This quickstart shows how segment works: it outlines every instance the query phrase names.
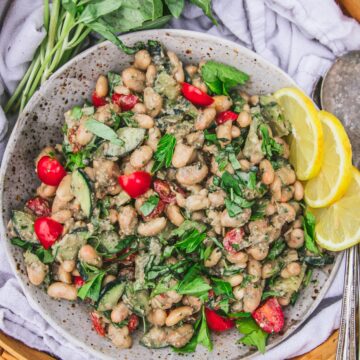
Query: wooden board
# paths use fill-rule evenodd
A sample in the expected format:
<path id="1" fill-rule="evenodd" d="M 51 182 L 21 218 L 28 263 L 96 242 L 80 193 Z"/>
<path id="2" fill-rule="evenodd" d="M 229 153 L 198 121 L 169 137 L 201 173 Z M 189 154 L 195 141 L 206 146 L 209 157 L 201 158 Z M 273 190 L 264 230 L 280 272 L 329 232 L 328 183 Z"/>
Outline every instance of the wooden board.
<path id="1" fill-rule="evenodd" d="M 360 0 L 337 0 L 337 1 L 340 5 L 343 8 L 344 12 L 353 17 L 359 21 L 360 21 Z"/>
<path id="2" fill-rule="evenodd" d="M 38 351 L 30 348 L 18 341 L 0 332 L 0 360 L 56 360 L 47 354 Z M 306 354 L 292 359 L 293 360 L 335 360 L 336 348 L 337 344 L 338 332 L 337 330 L 328 340 L 318 347 L 312 351 Z"/>

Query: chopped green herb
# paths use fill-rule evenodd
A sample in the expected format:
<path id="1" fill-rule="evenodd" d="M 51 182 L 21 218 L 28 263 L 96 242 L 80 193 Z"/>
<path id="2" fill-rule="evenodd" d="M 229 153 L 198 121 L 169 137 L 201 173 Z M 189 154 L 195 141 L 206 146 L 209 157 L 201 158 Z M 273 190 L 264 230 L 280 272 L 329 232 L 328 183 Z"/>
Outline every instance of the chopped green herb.
<path id="1" fill-rule="evenodd" d="M 113 129 L 106 125 L 94 119 L 88 119 L 85 123 L 85 128 L 92 133 L 101 138 L 109 141 L 113 144 L 120 146 L 124 146 L 124 141 L 118 138 L 117 134 L 116 133 Z"/>
<path id="2" fill-rule="evenodd" d="M 270 297 L 277 297 L 281 296 L 281 293 L 277 291 L 271 290 L 267 290 L 269 291 L 264 291 L 262 294 L 261 300 L 264 300 Z"/>
<path id="3" fill-rule="evenodd" d="M 151 195 L 140 208 L 140 210 L 144 216 L 147 216 L 151 214 L 157 206 L 159 202 L 159 197 L 156 195 Z"/>
<path id="4" fill-rule="evenodd" d="M 283 149 L 282 145 L 279 144 L 269 135 L 268 126 L 262 123 L 259 127 L 260 132 L 262 137 L 262 141 L 261 148 L 263 153 L 267 156 L 271 157 L 275 154 L 280 155 L 283 153 Z"/>
<path id="5" fill-rule="evenodd" d="M 315 226 L 316 222 L 314 215 L 309 211 L 307 210 L 304 215 L 303 221 L 303 225 L 305 241 L 305 246 L 307 250 L 315 254 L 320 254 L 320 252 L 316 244 Z"/>
<path id="6" fill-rule="evenodd" d="M 102 281 L 106 273 L 105 271 L 100 271 L 98 270 L 91 275 L 90 275 L 88 280 L 87 280 L 85 284 L 78 289 L 78 297 L 83 300 L 86 298 L 88 298 L 96 302 L 98 300 L 100 293 L 101 289 Z"/>
<path id="7" fill-rule="evenodd" d="M 179 294 L 186 295 L 190 295 L 207 298 L 209 289 L 211 291 L 211 286 L 207 283 L 201 275 L 199 266 L 196 264 L 191 267 L 185 275 L 182 281 L 178 283 L 176 290 Z"/>
<path id="8" fill-rule="evenodd" d="M 215 278 L 211 278 L 212 282 L 213 282 L 212 287 L 216 295 L 224 295 L 228 297 L 229 298 L 233 298 L 232 287 L 229 282 L 225 281 L 221 279 Z"/>
<path id="9" fill-rule="evenodd" d="M 71 111 L 71 115 L 74 119 L 79 120 L 82 116 L 83 115 L 82 108 L 79 106 L 75 106 Z"/>
<path id="10" fill-rule="evenodd" d="M 268 260 L 274 260 L 278 257 L 279 257 L 281 253 L 285 250 L 286 246 L 286 244 L 283 238 L 278 238 L 273 244 L 268 254 L 267 259 Z"/>
<path id="11" fill-rule="evenodd" d="M 174 246 L 182 250 L 186 251 L 186 253 L 190 253 L 194 252 L 205 239 L 206 237 L 206 233 L 200 233 L 197 229 L 193 229 L 186 232 L 185 232 L 178 242 Z"/>
<path id="12" fill-rule="evenodd" d="M 122 80 L 120 74 L 119 74 L 112 72 L 108 72 L 107 76 L 108 78 L 109 87 L 109 91 L 110 95 L 112 95 L 114 91 L 114 88 L 119 85 L 122 85 Z"/>
<path id="13" fill-rule="evenodd" d="M 166 168 L 170 167 L 175 147 L 176 143 L 176 139 L 173 135 L 169 134 L 165 134 L 160 140 L 158 144 L 157 149 L 154 154 L 154 157 L 155 161 L 153 166 L 151 172 L 154 173 L 161 169 L 162 167 L 166 167 Z"/>
<path id="14" fill-rule="evenodd" d="M 269 334 L 262 330 L 259 326 L 255 321 L 255 320 L 250 317 L 246 318 L 240 319 L 236 321 L 236 326 L 240 333 L 244 334 L 245 336 L 241 338 L 238 342 L 244 344 L 248 346 L 255 346 L 261 353 L 265 353 L 265 349 L 267 340 Z"/>

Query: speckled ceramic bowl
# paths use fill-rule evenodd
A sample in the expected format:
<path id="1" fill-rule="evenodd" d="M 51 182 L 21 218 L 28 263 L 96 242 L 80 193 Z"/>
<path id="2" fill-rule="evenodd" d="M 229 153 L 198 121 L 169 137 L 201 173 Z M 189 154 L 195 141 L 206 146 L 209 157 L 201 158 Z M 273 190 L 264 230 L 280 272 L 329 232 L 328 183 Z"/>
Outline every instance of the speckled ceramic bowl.
<path id="1" fill-rule="evenodd" d="M 58 332 L 71 342 L 100 359 L 174 359 L 179 357 L 168 349 L 153 351 L 143 347 L 135 340 L 132 349 L 120 351 L 113 346 L 110 341 L 100 337 L 92 330 L 89 318 L 89 309 L 84 305 L 62 301 L 55 301 L 49 298 L 43 290 L 29 284 L 26 274 L 21 250 L 11 245 L 6 237 L 6 228 L 12 209 L 22 208 L 23 204 L 34 192 L 39 183 L 34 171 L 34 158 L 44 146 L 62 141 L 63 113 L 76 104 L 81 104 L 85 98 L 89 98 L 98 75 L 110 70 L 119 71 L 130 64 L 131 58 L 120 51 L 112 43 L 104 42 L 84 52 L 69 62 L 52 76 L 33 97 L 19 118 L 9 141 L 3 160 L 1 171 L 1 238 L 13 270 L 18 278 L 29 301 Z M 233 65 L 251 75 L 251 79 L 246 88 L 251 93 L 269 93 L 286 86 L 295 86 L 294 82 L 282 71 L 264 60 L 254 53 L 232 42 L 205 34 L 178 30 L 154 30 L 129 34 L 123 37 L 123 41 L 130 44 L 140 40 L 155 39 L 161 41 L 168 49 L 176 52 L 184 62 L 198 62 L 203 59 L 212 59 Z M 296 305 L 286 310 L 286 324 L 282 334 L 271 337 L 268 347 L 273 347 L 287 337 L 307 318 L 320 302 L 331 282 L 341 260 L 339 256 L 335 264 L 330 267 L 315 271 L 314 277 L 317 281 L 303 291 Z M 200 347 L 196 353 L 188 356 L 193 359 L 244 359 L 252 356 L 255 352 L 235 344 L 240 335 L 235 331 L 214 336 L 214 350 L 210 354 Z"/>

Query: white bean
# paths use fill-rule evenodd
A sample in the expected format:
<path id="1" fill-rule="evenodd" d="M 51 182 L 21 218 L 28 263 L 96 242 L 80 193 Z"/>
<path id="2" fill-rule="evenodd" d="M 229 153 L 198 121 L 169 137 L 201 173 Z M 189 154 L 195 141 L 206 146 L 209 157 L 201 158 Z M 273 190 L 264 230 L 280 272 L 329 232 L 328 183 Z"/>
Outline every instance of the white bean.
<path id="1" fill-rule="evenodd" d="M 122 73 L 122 79 L 125 86 L 131 90 L 137 92 L 141 92 L 144 90 L 145 86 L 145 74 L 141 71 L 137 69 L 133 68 L 126 68 Z"/>
<path id="2" fill-rule="evenodd" d="M 195 122 L 194 126 L 196 130 L 204 130 L 208 128 L 214 122 L 216 115 L 216 110 L 213 108 L 206 108 L 202 111 L 199 111 L 199 113 L 195 121 Z"/>
<path id="3" fill-rule="evenodd" d="M 160 326 L 160 327 L 165 325 L 166 317 L 167 319 L 167 314 L 165 310 L 158 308 L 150 311 L 147 318 L 150 323 L 156 326 Z"/>
<path id="4" fill-rule="evenodd" d="M 117 323 L 124 321 L 130 314 L 130 312 L 126 305 L 122 302 L 121 302 L 116 305 L 115 306 L 111 312 L 111 313 L 110 317 L 112 322 Z"/>
<path id="5" fill-rule="evenodd" d="M 193 313 L 193 309 L 189 306 L 180 306 L 171 311 L 167 317 L 165 323 L 167 327 L 173 326 Z"/>
<path id="6" fill-rule="evenodd" d="M 97 80 L 95 90 L 98 97 L 106 97 L 108 93 L 108 82 L 107 78 L 103 75 L 100 75 Z"/>
<path id="7" fill-rule="evenodd" d="M 211 253 L 209 257 L 209 258 L 204 261 L 204 266 L 207 267 L 212 267 L 216 265 L 220 260 L 222 256 L 222 254 L 221 249 L 217 248 L 215 248 Z"/>
<path id="8" fill-rule="evenodd" d="M 146 70 L 151 63 L 151 57 L 148 51 L 144 49 L 139 51 L 135 54 L 135 58 L 134 65 L 135 67 L 141 70 Z"/>
<path id="9" fill-rule="evenodd" d="M 150 116 L 145 114 L 139 113 L 138 113 L 133 116 L 134 120 L 138 123 L 140 128 L 146 129 L 150 129 L 153 128 L 155 123 L 153 118 Z"/>
<path id="10" fill-rule="evenodd" d="M 208 173 L 208 167 L 203 163 L 195 163 L 197 164 L 186 166 L 181 168 L 177 170 L 176 178 L 179 183 L 183 185 L 192 185 L 197 184 L 204 180 Z"/>
<path id="11" fill-rule="evenodd" d="M 119 208 L 118 220 L 121 232 L 125 235 L 132 235 L 135 231 L 138 221 L 136 210 L 130 205 Z"/>
<path id="12" fill-rule="evenodd" d="M 167 223 L 166 218 L 162 217 L 157 218 L 153 219 L 146 223 L 141 223 L 138 227 L 138 233 L 142 236 L 154 236 L 158 234 L 165 229 Z"/>
<path id="13" fill-rule="evenodd" d="M 176 168 L 180 168 L 185 166 L 189 163 L 195 159 L 196 153 L 194 147 L 186 145 L 182 143 L 178 143 L 175 147 L 174 152 L 172 159 L 172 165 Z"/>
<path id="14" fill-rule="evenodd" d="M 54 282 L 49 286 L 47 290 L 47 294 L 51 297 L 57 299 L 76 300 L 77 298 L 77 290 L 75 286 L 73 285 L 67 284 L 60 282 Z"/>
<path id="15" fill-rule="evenodd" d="M 114 326 L 114 325 L 110 324 L 108 330 L 108 335 L 110 339 L 111 339 L 114 345 L 121 349 L 131 348 L 132 344 L 132 339 L 130 335 L 129 330 L 127 326 L 124 326 L 120 328 Z"/>
<path id="16" fill-rule="evenodd" d="M 223 95 L 216 95 L 212 97 L 214 101 L 212 105 L 218 113 L 226 111 L 230 109 L 233 103 L 230 97 Z"/>
<path id="17" fill-rule="evenodd" d="M 235 287 L 241 284 L 243 280 L 243 275 L 239 273 L 228 277 L 224 277 L 224 281 L 229 282 L 232 287 Z"/>
<path id="18" fill-rule="evenodd" d="M 144 145 L 139 148 L 133 151 L 130 157 L 130 164 L 135 168 L 141 168 L 147 164 L 151 159 L 153 154 L 151 147 L 147 145 Z"/>
<path id="19" fill-rule="evenodd" d="M 90 265 L 92 265 L 100 268 L 102 265 L 102 258 L 92 246 L 88 244 L 87 244 L 85 245 L 84 245 L 80 248 L 78 256 L 80 261 L 82 261 Z"/>
<path id="20" fill-rule="evenodd" d="M 169 204 L 166 209 L 166 214 L 169 220 L 176 226 L 180 226 L 185 220 L 182 214 L 181 213 L 180 209 L 177 205 L 173 204 Z"/>
<path id="21" fill-rule="evenodd" d="M 155 117 L 159 114 L 162 108 L 163 103 L 163 99 L 153 88 L 149 87 L 146 87 L 144 91 L 144 103 L 147 110 L 147 112 L 150 116 Z"/>

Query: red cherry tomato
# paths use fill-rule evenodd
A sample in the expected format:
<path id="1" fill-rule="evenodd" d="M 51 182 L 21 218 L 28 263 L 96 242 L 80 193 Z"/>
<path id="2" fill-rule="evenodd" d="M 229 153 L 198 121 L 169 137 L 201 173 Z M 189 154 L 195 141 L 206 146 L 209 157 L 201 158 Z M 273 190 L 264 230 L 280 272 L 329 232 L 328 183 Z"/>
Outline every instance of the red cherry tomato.
<path id="1" fill-rule="evenodd" d="M 94 312 L 93 312 L 90 314 L 93 327 L 96 332 L 101 336 L 105 336 L 106 332 L 105 333 L 105 328 L 102 324 L 100 318 L 98 314 Z"/>
<path id="2" fill-rule="evenodd" d="M 263 330 L 268 333 L 277 333 L 281 331 L 284 325 L 284 315 L 281 307 L 276 298 L 269 298 L 266 302 L 256 309 L 252 314 L 252 316 L 254 319 Z"/>
<path id="3" fill-rule="evenodd" d="M 137 96 L 132 94 L 125 95 L 114 93 L 112 96 L 112 101 L 120 107 L 122 111 L 128 111 L 132 109 L 138 102 L 138 100 L 139 100 Z"/>
<path id="4" fill-rule="evenodd" d="M 223 242 L 225 249 L 230 253 L 234 254 L 238 252 L 239 251 L 236 247 L 236 245 L 240 245 L 243 240 L 243 237 L 245 233 L 243 228 L 234 228 L 226 233 Z"/>
<path id="5" fill-rule="evenodd" d="M 148 215 L 147 216 L 143 216 L 144 220 L 147 221 L 149 220 L 157 217 L 164 211 L 165 207 L 165 202 L 160 199 L 155 209 Z"/>
<path id="6" fill-rule="evenodd" d="M 154 181 L 154 188 L 155 192 L 157 192 L 160 198 L 163 202 L 167 204 L 174 203 L 176 199 L 176 196 L 171 190 L 169 183 L 165 181 L 158 179 Z"/>
<path id="7" fill-rule="evenodd" d="M 129 175 L 122 175 L 118 177 L 118 181 L 123 190 L 129 195 L 133 198 L 136 198 L 142 195 L 149 190 L 151 183 L 151 175 L 144 171 L 136 171 Z"/>
<path id="8" fill-rule="evenodd" d="M 92 104 L 96 107 L 98 107 L 106 105 L 107 103 L 106 99 L 103 97 L 99 97 L 96 92 L 95 90 L 92 94 Z"/>
<path id="9" fill-rule="evenodd" d="M 32 199 L 30 199 L 26 202 L 25 206 L 29 209 L 37 216 L 50 216 L 51 213 L 48 201 L 40 197 L 36 197 Z"/>
<path id="10" fill-rule="evenodd" d="M 85 280 L 80 276 L 74 276 L 74 283 L 76 288 L 80 288 L 81 287 L 85 284 Z"/>
<path id="11" fill-rule="evenodd" d="M 37 173 L 40 180 L 47 185 L 58 186 L 61 181 L 67 174 L 64 168 L 57 159 L 53 158 L 49 156 L 43 156 L 39 161 L 37 165 Z"/>
<path id="12" fill-rule="evenodd" d="M 208 308 L 205 308 L 205 313 L 206 319 L 208 326 L 211 330 L 220 332 L 228 330 L 234 327 L 235 326 L 235 322 L 231 319 L 226 318 L 221 316 L 215 312 L 215 311 Z"/>
<path id="13" fill-rule="evenodd" d="M 137 329 L 139 322 L 138 316 L 134 314 L 131 314 L 128 321 L 128 326 L 127 324 L 130 333 L 134 332 Z"/>
<path id="14" fill-rule="evenodd" d="M 56 241 L 62 233 L 63 229 L 63 225 L 54 220 L 49 217 L 40 217 L 35 220 L 34 225 L 34 230 L 37 237 L 44 248 L 47 249 L 51 247 Z"/>
<path id="15" fill-rule="evenodd" d="M 217 126 L 218 125 L 225 123 L 225 122 L 230 120 L 231 121 L 236 121 L 239 115 L 234 112 L 230 111 L 225 111 L 220 113 L 219 113 L 216 119 Z"/>
<path id="16" fill-rule="evenodd" d="M 198 88 L 188 83 L 184 82 L 183 84 L 182 82 L 182 93 L 185 98 L 195 105 L 202 106 L 207 106 L 211 105 L 214 101 L 214 99 L 210 96 Z"/>

